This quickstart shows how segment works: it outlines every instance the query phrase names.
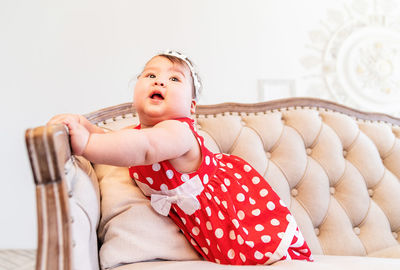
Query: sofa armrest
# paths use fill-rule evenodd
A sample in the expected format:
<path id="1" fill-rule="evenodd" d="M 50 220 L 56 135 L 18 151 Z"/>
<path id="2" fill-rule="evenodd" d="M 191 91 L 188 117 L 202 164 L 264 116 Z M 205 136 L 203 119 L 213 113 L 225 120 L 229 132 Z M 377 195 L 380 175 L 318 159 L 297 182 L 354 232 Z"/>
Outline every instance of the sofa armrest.
<path id="1" fill-rule="evenodd" d="M 99 190 L 96 176 L 90 163 L 84 159 L 71 156 L 69 137 L 66 127 L 62 125 L 52 125 L 39 127 L 27 130 L 25 136 L 28 153 L 36 187 L 37 214 L 38 220 L 38 244 L 36 264 L 36 269 L 66 270 L 75 269 L 98 269 L 97 240 L 96 231 L 100 215 L 99 196 Z"/>

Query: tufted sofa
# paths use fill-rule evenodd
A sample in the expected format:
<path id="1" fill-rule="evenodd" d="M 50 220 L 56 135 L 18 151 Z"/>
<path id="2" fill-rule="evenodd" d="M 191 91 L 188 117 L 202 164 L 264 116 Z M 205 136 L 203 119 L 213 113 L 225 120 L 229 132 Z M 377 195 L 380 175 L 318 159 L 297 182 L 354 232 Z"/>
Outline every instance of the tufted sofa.
<path id="1" fill-rule="evenodd" d="M 198 106 L 195 117 L 199 130 L 209 148 L 214 151 L 235 154 L 245 159 L 262 174 L 289 207 L 313 253 L 315 261 L 311 263 L 299 261 L 281 261 L 267 267 L 274 269 L 400 269 L 400 120 L 387 115 L 362 112 L 327 101 L 307 98 L 293 98 L 254 104 L 226 104 Z M 67 130 L 64 126 L 44 126 L 26 130 L 26 142 L 36 185 L 38 220 L 38 235 L 37 270 L 42 269 L 109 269 L 122 270 L 151 269 L 264 269 L 266 266 L 229 266 L 203 261 L 185 239 L 169 218 L 158 215 L 151 208 L 148 201 L 129 177 L 127 168 L 115 167 L 98 164 L 91 164 L 83 158 L 71 156 Z M 107 130 L 114 130 L 139 123 L 133 108 L 128 103 L 105 109 L 86 115 L 90 121 Z"/>

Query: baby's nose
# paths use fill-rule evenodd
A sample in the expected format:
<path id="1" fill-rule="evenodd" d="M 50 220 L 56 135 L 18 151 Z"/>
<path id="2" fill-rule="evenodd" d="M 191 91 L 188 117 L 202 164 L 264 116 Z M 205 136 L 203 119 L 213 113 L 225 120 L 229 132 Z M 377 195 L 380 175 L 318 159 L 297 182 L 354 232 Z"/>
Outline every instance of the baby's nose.
<path id="1" fill-rule="evenodd" d="M 165 84 L 162 82 L 157 82 L 156 80 L 155 85 L 159 85 L 163 87 Z"/>

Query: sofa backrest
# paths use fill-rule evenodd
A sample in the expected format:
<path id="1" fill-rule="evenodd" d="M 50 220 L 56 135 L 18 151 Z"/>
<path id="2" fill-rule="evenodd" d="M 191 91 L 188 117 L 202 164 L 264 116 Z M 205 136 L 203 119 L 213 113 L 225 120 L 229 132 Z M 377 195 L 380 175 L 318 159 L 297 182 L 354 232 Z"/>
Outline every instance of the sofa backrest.
<path id="1" fill-rule="evenodd" d="M 224 104 L 209 106 L 199 106 L 195 116 L 200 133 L 205 139 L 206 144 L 212 151 L 233 154 L 244 158 L 265 178 L 289 207 L 311 249 L 314 254 L 345 255 L 365 255 L 378 256 L 383 252 L 400 248 L 400 120 L 386 115 L 364 113 L 329 102 L 312 99 L 289 99 L 265 103 L 253 104 Z M 118 106 L 87 115 L 90 120 L 102 127 L 113 130 L 139 123 L 131 104 L 123 104 Z"/>

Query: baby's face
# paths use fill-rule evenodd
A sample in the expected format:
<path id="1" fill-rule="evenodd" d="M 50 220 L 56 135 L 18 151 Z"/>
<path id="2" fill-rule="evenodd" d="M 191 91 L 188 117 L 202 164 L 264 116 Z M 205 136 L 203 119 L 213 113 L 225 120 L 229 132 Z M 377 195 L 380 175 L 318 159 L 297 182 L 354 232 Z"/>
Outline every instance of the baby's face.
<path id="1" fill-rule="evenodd" d="M 163 120 L 174 119 L 184 117 L 190 117 L 191 113 L 194 109 L 194 102 L 192 99 L 192 91 L 193 87 L 191 74 L 189 68 L 181 64 L 175 63 L 164 57 L 156 56 L 147 63 L 136 84 L 134 94 L 134 105 L 141 121 L 142 125 L 154 125 Z"/>

